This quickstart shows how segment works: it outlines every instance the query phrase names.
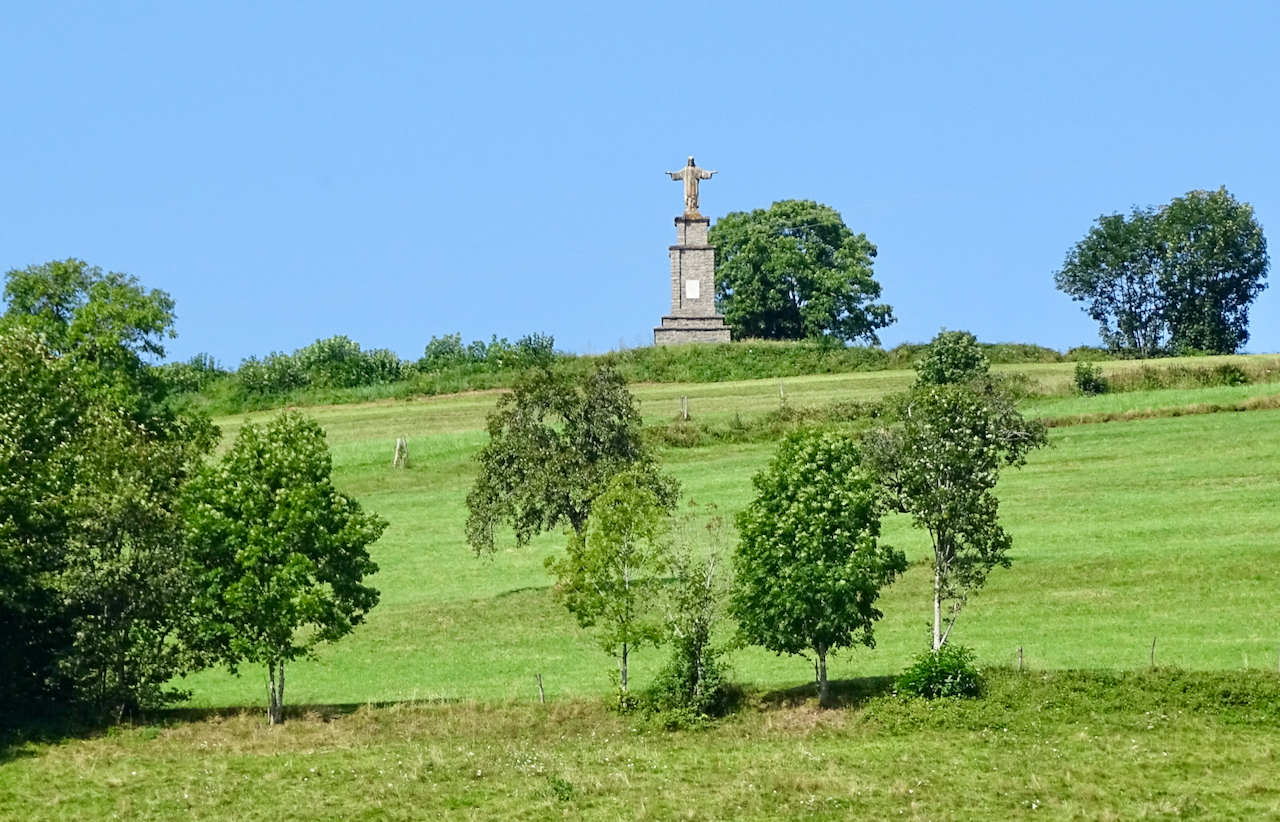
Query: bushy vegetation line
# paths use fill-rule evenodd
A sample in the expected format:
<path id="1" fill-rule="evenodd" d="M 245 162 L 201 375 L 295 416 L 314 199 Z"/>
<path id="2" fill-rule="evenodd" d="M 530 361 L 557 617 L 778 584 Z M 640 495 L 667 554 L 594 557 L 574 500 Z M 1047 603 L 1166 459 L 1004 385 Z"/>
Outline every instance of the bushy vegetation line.
<path id="1" fill-rule="evenodd" d="M 275 353 L 245 360 L 236 371 L 227 370 L 205 353 L 184 362 L 168 363 L 155 369 L 179 403 L 198 406 L 213 414 L 230 414 L 284 407 L 331 405 L 509 388 L 531 366 L 552 364 L 569 374 L 585 375 L 606 359 L 630 383 L 705 383 L 814 375 L 914 369 L 926 348 L 924 344 L 903 344 L 889 350 L 872 347 L 847 347 L 808 341 L 751 341 L 693 346 L 640 347 L 596 355 L 576 355 L 555 351 L 552 336 L 533 333 L 512 343 L 504 338 L 463 343 L 459 334 L 433 338 L 418 361 L 402 360 L 386 349 L 362 350 L 358 343 L 341 336 L 318 341 L 291 354 Z M 1062 353 L 1033 344 L 978 344 L 991 365 L 1006 365 L 1077 362 L 1076 389 L 1087 394 L 1141 390 L 1237 385 L 1280 380 L 1280 361 L 1246 361 L 1201 366 L 1179 363 L 1103 370 L 1097 363 L 1112 359 L 1105 350 L 1081 347 Z M 710 436 L 713 442 L 743 441 L 740 433 L 724 430 Z M 1053 395 L 1064 389 L 1031 385 L 1032 394 Z"/>
<path id="2" fill-rule="evenodd" d="M 365 350 L 344 335 L 318 341 L 291 354 L 277 352 L 245 360 L 235 372 L 224 368 L 207 354 L 198 354 L 189 361 L 162 365 L 156 369 L 171 391 L 215 414 L 262 410 L 279 407 L 333 404 L 436 395 L 510 387 L 526 368 L 553 363 L 575 375 L 589 372 L 605 359 L 630 383 L 702 383 L 811 375 L 910 369 L 927 346 L 905 343 L 890 350 L 806 341 L 797 342 L 756 340 L 694 346 L 650 346 L 594 355 L 577 355 L 555 351 L 551 335 L 531 334 L 512 342 L 500 337 L 464 344 L 458 334 L 431 338 L 419 360 L 402 360 L 386 349 Z M 1105 350 L 1082 348 L 1063 353 L 1035 345 L 1001 343 L 981 345 L 991 364 L 1044 363 L 1108 359 Z"/>

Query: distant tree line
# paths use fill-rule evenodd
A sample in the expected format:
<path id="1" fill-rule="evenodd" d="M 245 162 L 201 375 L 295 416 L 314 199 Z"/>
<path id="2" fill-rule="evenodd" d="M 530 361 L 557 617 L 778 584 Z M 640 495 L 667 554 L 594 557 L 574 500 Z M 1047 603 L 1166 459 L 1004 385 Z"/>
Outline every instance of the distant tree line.
<path id="1" fill-rule="evenodd" d="M 360 344 L 343 335 L 319 340 L 290 354 L 275 351 L 261 358 L 254 356 L 244 359 L 234 372 L 223 368 L 208 354 L 198 354 L 186 362 L 167 363 L 154 369 L 171 391 L 177 393 L 194 393 L 206 390 L 220 382 L 225 382 L 232 389 L 254 396 L 282 395 L 304 389 L 345 389 L 389 384 L 447 371 L 474 372 L 519 371 L 533 366 L 549 364 L 556 356 L 553 337 L 535 332 L 511 342 L 495 335 L 489 343 L 477 340 L 464 345 L 459 334 L 433 337 L 418 360 L 404 360 L 388 349 L 363 350 Z"/>

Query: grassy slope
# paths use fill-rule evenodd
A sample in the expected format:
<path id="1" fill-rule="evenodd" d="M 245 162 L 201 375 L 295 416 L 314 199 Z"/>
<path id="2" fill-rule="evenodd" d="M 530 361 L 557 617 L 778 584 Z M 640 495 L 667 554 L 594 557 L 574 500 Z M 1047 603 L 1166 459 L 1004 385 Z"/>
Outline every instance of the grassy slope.
<path id="1" fill-rule="evenodd" d="M 1168 672 L 1123 678 L 996 671 L 984 700 L 899 703 L 888 696 L 855 701 L 855 709 L 819 712 L 808 706 L 773 705 L 741 713 L 707 731 L 670 733 L 602 710 L 598 702 L 417 704 L 303 716 L 271 730 L 257 717 L 233 713 L 164 728 L 145 727 L 50 747 L 26 745 L 0 771 L 0 819 L 264 820 L 505 819 L 664 820 L 885 819 L 928 820 L 1193 818 L 1219 820 L 1280 818 L 1274 677 L 1179 677 Z"/>
<path id="2" fill-rule="evenodd" d="M 491 394 L 314 411 L 330 433 L 338 483 L 393 522 L 376 550 L 384 602 L 354 636 L 290 671 L 290 702 L 349 703 L 316 711 L 301 710 L 282 728 L 266 729 L 261 714 L 230 711 L 161 727 L 123 728 L 92 738 L 0 746 L 0 820 L 139 819 L 270 820 L 309 819 L 909 819 L 1280 819 L 1276 734 L 1280 724 L 1280 680 L 1251 668 L 1274 669 L 1280 622 L 1268 600 L 1280 574 L 1273 560 L 1280 453 L 1280 410 L 1055 428 L 1052 447 L 1001 482 L 1004 517 L 1016 540 L 1013 568 L 997 572 L 963 617 L 956 638 L 977 648 L 985 662 L 1009 661 L 1023 645 L 1030 671 L 994 670 L 984 700 L 926 704 L 865 695 L 885 686 L 884 679 L 837 683 L 850 710 L 820 712 L 802 701 L 807 664 L 749 651 L 734 656 L 738 678 L 761 686 L 749 709 L 706 731 L 669 733 L 601 709 L 607 662 L 547 599 L 541 561 L 561 540 L 548 535 L 531 548 L 476 561 L 461 542 L 463 503 Z M 879 649 L 846 655 L 834 668 L 836 678 L 891 672 L 923 644 L 928 590 L 923 565 L 917 565 L 886 595 Z M 694 498 L 736 511 L 748 499 L 750 475 L 767 461 L 771 445 L 669 450 L 663 458 Z M 755 414 L 777 406 L 777 381 L 709 386 L 641 386 L 648 419 L 669 419 L 682 392 L 692 395 L 695 415 Z M 909 374 L 787 379 L 789 403 L 872 397 L 907 382 Z M 194 680 L 200 705 L 261 705 L 259 678 L 206 673 Z M 1201 675 L 1045 673 L 1046 669 L 1079 666 L 1135 670 L 1145 667 L 1152 634 L 1159 637 L 1156 662 L 1223 671 Z M 886 535 L 920 561 L 928 547 L 901 519 L 888 522 Z M 1153 407 L 1204 401 L 1211 391 L 1127 397 Z M 1044 413 L 1096 413 L 1118 398 L 1062 401 Z M 390 469 L 392 442 L 409 435 L 414 468 Z M 533 701 L 533 672 L 545 672 L 551 704 Z M 417 697 L 386 708 L 351 704 Z"/>
<path id="3" fill-rule="evenodd" d="M 1280 479 L 1280 412 L 1261 411 L 1054 429 L 1051 449 L 1038 453 L 1024 470 L 1008 472 L 1000 487 L 1006 525 L 1015 536 L 1014 568 L 996 572 L 963 616 L 955 636 L 989 662 L 1012 660 L 1018 646 L 1037 667 L 1133 667 L 1146 662 L 1152 637 L 1157 635 L 1157 661 L 1193 668 L 1275 667 L 1280 621 L 1266 600 L 1278 579 L 1269 538 L 1280 524 L 1274 501 Z M 375 550 L 383 602 L 355 635 L 291 672 L 289 702 L 348 703 L 432 697 L 498 699 L 533 695 L 533 674 L 543 672 L 549 694 L 596 694 L 606 688 L 609 662 L 547 597 L 543 558 L 560 547 L 562 537 L 546 535 L 528 549 L 507 548 L 491 559 L 474 559 L 462 541 L 464 498 L 474 472 L 471 457 L 483 442 L 482 421 L 495 396 L 482 394 L 411 402 L 313 409 L 330 436 L 339 484 L 393 523 Z M 883 674 L 898 670 L 923 641 L 928 595 L 925 567 L 919 563 L 885 595 L 878 648 L 841 655 L 833 675 Z M 770 458 L 771 444 L 667 451 L 663 459 L 693 499 L 732 513 L 746 503 L 752 475 Z M 636 386 L 647 420 L 670 419 L 685 393 L 696 416 L 715 417 L 760 413 L 778 406 L 777 380 L 732 383 Z M 789 404 L 873 398 L 910 382 L 909 371 L 789 378 L 783 383 Z M 1037 413 L 1083 413 L 1125 400 L 1140 407 L 1178 404 L 1223 392 L 1269 392 L 1266 385 L 1042 401 Z M 738 679 L 767 686 L 802 683 L 811 673 L 805 661 L 746 650 L 733 656 Z M 255 671 L 238 680 L 210 671 L 193 679 L 198 705 L 260 704 L 262 688 Z M 886 537 L 920 562 L 928 551 L 925 537 L 899 518 L 886 522 Z M 389 466 L 394 437 L 408 435 L 414 465 L 407 472 Z M 1071 365 L 1036 366 L 1038 380 L 1070 379 Z M 639 681 L 643 683 L 660 656 L 649 651 L 635 658 Z M 225 421 L 228 437 L 239 423 Z"/>

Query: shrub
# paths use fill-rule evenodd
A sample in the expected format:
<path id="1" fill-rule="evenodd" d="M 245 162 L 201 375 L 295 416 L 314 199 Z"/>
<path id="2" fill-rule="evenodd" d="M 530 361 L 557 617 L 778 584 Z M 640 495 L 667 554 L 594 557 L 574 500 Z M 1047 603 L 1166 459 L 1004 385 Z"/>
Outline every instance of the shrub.
<path id="1" fill-rule="evenodd" d="M 447 334 L 443 337 L 433 337 L 425 348 L 423 357 L 416 363 L 416 369 L 424 373 L 431 373 L 441 371 L 467 363 L 470 359 L 468 349 L 463 346 L 460 333 Z"/>
<path id="2" fill-rule="evenodd" d="M 981 694 L 983 683 L 981 672 L 974 664 L 975 654 L 973 650 L 959 645 L 945 644 L 936 651 L 930 650 L 917 655 L 912 664 L 896 679 L 895 686 L 898 693 L 930 699 L 941 697 L 975 697 Z"/>
<path id="3" fill-rule="evenodd" d="M 174 394 L 195 393 L 203 390 L 229 373 L 219 365 L 213 357 L 206 353 L 199 353 L 186 362 L 167 363 L 156 368 L 157 373 L 169 392 Z"/>
<path id="4" fill-rule="evenodd" d="M 325 388 L 351 388 L 397 381 L 403 378 L 403 367 L 398 357 L 392 352 L 385 349 L 363 352 L 359 344 L 343 335 L 339 335 L 313 343 L 295 352 L 293 356 L 307 376 L 310 384 Z"/>
<path id="5" fill-rule="evenodd" d="M 1075 367 L 1074 378 L 1075 386 L 1080 393 L 1090 396 L 1106 393 L 1109 389 L 1109 384 L 1107 380 L 1102 374 L 1100 366 L 1088 361 L 1079 361 Z"/>
<path id="6" fill-rule="evenodd" d="M 549 367 L 555 359 L 554 336 L 540 333 L 534 333 L 520 338 L 513 344 L 506 339 L 492 336 L 489 344 L 476 340 L 464 346 L 460 334 L 447 335 L 441 338 L 433 337 L 424 350 L 424 356 L 413 366 L 421 373 L 438 373 L 467 366 L 484 371 L 514 371 L 536 366 Z"/>
<path id="7" fill-rule="evenodd" d="M 280 394 L 304 387 L 309 384 L 308 376 L 296 358 L 280 352 L 274 352 L 259 360 L 254 356 L 243 361 L 237 371 L 237 377 L 242 387 L 246 392 L 254 394 Z"/>
<path id="8" fill-rule="evenodd" d="M 927 347 L 915 366 L 917 373 L 917 385 L 941 385 L 966 382 L 987 375 L 991 363 L 972 333 L 965 331 L 948 331 L 944 328 Z"/>

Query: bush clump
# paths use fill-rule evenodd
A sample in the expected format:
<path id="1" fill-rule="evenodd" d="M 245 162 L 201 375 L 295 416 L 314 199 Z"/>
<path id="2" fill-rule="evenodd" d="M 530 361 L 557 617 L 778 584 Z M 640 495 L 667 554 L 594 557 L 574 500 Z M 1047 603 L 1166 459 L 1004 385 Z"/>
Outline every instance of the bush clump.
<path id="1" fill-rule="evenodd" d="M 917 386 L 966 383 L 984 376 L 990 371 L 990 361 L 974 335 L 966 331 L 948 331 L 944 328 L 927 347 L 915 366 L 917 373 Z"/>
<path id="2" fill-rule="evenodd" d="M 557 357 L 554 347 L 554 336 L 537 332 L 520 338 L 514 344 L 495 335 L 487 345 L 479 339 L 464 345 L 459 333 L 432 338 L 425 348 L 423 357 L 414 364 L 414 369 L 423 374 L 437 374 L 450 371 L 477 372 L 517 371 L 532 367 L 549 367 Z"/>
<path id="3" fill-rule="evenodd" d="M 1110 387 L 1107 379 L 1103 376 L 1100 366 L 1088 361 L 1081 361 L 1076 364 L 1074 372 L 1074 381 L 1076 389 L 1082 394 L 1089 396 L 1093 396 L 1107 393 Z"/>
<path id="4" fill-rule="evenodd" d="M 975 665 L 975 651 L 964 646 L 945 644 L 936 651 L 929 650 L 917 655 L 912 663 L 896 680 L 895 687 L 898 694 L 932 699 L 943 697 L 977 697 L 982 693 L 983 679 L 981 672 Z"/>
<path id="5" fill-rule="evenodd" d="M 186 362 L 167 363 L 156 367 L 155 371 L 170 394 L 179 394 L 196 393 L 204 390 L 219 380 L 229 375 L 229 372 L 222 368 L 212 356 L 206 353 L 199 353 Z"/>

